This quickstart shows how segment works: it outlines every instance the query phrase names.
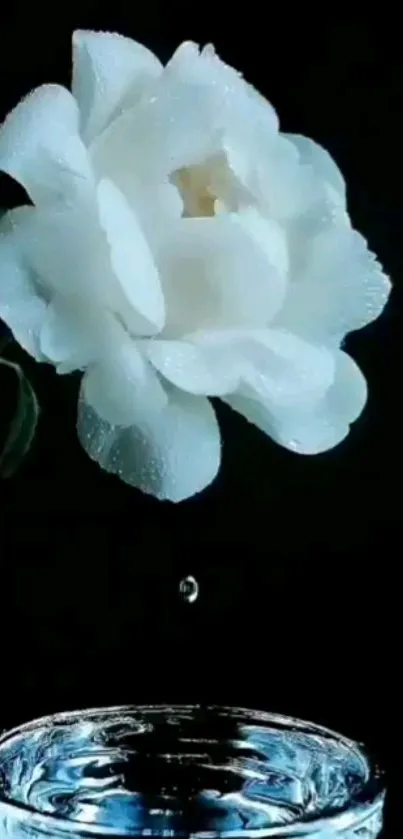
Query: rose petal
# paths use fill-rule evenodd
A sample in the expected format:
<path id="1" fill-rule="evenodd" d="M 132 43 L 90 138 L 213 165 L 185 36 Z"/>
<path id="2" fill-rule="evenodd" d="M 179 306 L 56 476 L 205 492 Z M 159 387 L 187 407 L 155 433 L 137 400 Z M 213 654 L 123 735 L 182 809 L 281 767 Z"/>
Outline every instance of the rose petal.
<path id="1" fill-rule="evenodd" d="M 266 401 L 276 408 L 288 408 L 292 410 L 322 398 L 334 381 L 334 356 L 327 348 L 311 345 L 295 336 L 275 330 L 229 330 L 207 331 L 190 334 L 180 341 L 154 339 L 145 343 L 147 355 L 162 375 L 174 384 L 190 393 L 221 396 L 238 390 L 244 396 Z"/>
<path id="2" fill-rule="evenodd" d="M 145 350 L 148 357 L 154 366 L 166 379 L 179 388 L 195 395 L 201 395 L 218 396 L 230 393 L 236 389 L 239 381 L 239 374 L 234 363 L 234 358 L 229 349 L 214 345 L 207 346 L 197 342 L 153 339 L 147 342 Z"/>
<path id="3" fill-rule="evenodd" d="M 208 84 L 195 83 L 185 69 L 175 72 L 168 66 L 138 106 L 121 114 L 93 145 L 92 158 L 96 171 L 118 181 L 120 173 L 130 170 L 130 166 L 140 168 L 147 177 L 165 177 L 175 170 L 198 162 L 219 146 L 219 136 L 220 112 L 217 108 L 217 91 Z"/>
<path id="4" fill-rule="evenodd" d="M 27 207 L 17 208 L 9 214 L 15 237 L 27 264 L 33 269 L 50 297 L 57 293 L 76 298 L 81 302 L 85 300 L 88 307 L 96 301 L 102 303 L 111 302 L 111 284 L 113 277 L 109 261 L 108 251 L 97 216 L 97 207 L 94 200 L 82 202 L 58 202 L 52 203 L 43 208 Z"/>
<path id="5" fill-rule="evenodd" d="M 1 219 L 0 228 L 0 316 L 8 325 L 18 343 L 38 361 L 45 360 L 39 344 L 39 335 L 47 310 L 47 302 L 42 296 L 36 282 L 35 276 L 24 263 L 23 257 L 14 238 L 9 219 L 7 215 Z"/>
<path id="6" fill-rule="evenodd" d="M 163 337 L 176 337 L 195 330 L 260 326 L 267 324 L 274 316 L 283 299 L 284 289 L 284 278 L 269 262 L 265 253 L 259 245 L 238 222 L 224 214 L 216 217 L 183 218 L 167 236 L 158 258 L 166 303 L 166 325 Z"/>
<path id="7" fill-rule="evenodd" d="M 237 72 L 221 61 L 210 47 L 200 53 L 197 45 L 191 42 L 185 42 L 178 48 L 161 75 L 136 107 L 126 112 L 112 124 L 94 144 L 92 151 L 92 158 L 97 171 L 109 176 L 116 182 L 120 172 L 128 171 L 135 159 L 147 176 L 166 176 L 181 168 L 199 163 L 208 156 L 221 149 L 223 134 L 241 100 L 247 102 L 261 114 L 261 100 L 256 92 L 251 92 L 249 103 L 247 87 Z M 238 119 L 239 123 L 250 117 L 250 112 L 243 110 Z M 271 125 L 273 118 L 269 105 L 264 111 Z"/>
<path id="8" fill-rule="evenodd" d="M 310 139 L 301 135 L 291 134 L 284 135 L 295 147 L 299 152 L 301 163 L 312 166 L 316 174 L 322 178 L 329 186 L 332 190 L 331 194 L 335 201 L 341 203 L 344 207 L 346 203 L 346 186 L 344 178 L 339 169 L 336 163 L 327 150 L 317 143 Z"/>
<path id="9" fill-rule="evenodd" d="M 112 424 L 128 426 L 143 419 L 146 422 L 150 413 L 157 415 L 168 403 L 167 395 L 150 363 L 143 356 L 134 342 L 129 340 L 123 333 L 120 341 L 111 347 L 108 355 L 91 365 L 83 377 L 82 392 L 87 405 L 93 408 L 100 418 Z"/>
<path id="10" fill-rule="evenodd" d="M 90 143 L 123 109 L 133 106 L 139 99 L 150 83 L 162 73 L 162 65 L 152 52 L 137 42 L 117 34 L 78 30 L 73 33 L 73 73 L 72 92 L 78 103 L 81 114 L 81 133 L 86 143 Z"/>
<path id="11" fill-rule="evenodd" d="M 282 408 L 292 411 L 323 397 L 334 381 L 335 370 L 334 357 L 327 348 L 310 344 L 289 333 L 280 330 L 269 329 L 260 331 L 246 339 L 244 345 L 240 344 L 238 352 L 242 352 L 244 360 L 242 375 L 242 392 L 250 397 L 264 400 L 275 408 Z"/>
<path id="12" fill-rule="evenodd" d="M 35 272 L 49 296 L 56 294 L 71 298 L 88 313 L 96 306 L 118 314 L 129 329 L 136 334 L 152 334 L 158 330 L 163 310 L 163 299 L 157 272 L 142 233 L 134 217 L 115 187 L 101 184 L 99 189 L 100 205 L 96 204 L 96 196 L 87 196 L 85 201 L 69 203 L 53 203 L 42 209 L 30 207 L 16 209 L 10 214 L 16 239 L 27 263 Z"/>
<path id="13" fill-rule="evenodd" d="M 146 323 L 144 327 L 148 334 L 160 331 L 164 323 L 165 315 L 164 299 L 158 271 L 149 246 L 139 224 L 121 192 L 111 181 L 104 179 L 100 183 L 97 191 L 101 226 L 105 231 L 109 245 L 112 268 L 119 282 L 130 307 L 140 314 Z M 124 318 L 126 313 L 122 312 Z"/>
<path id="14" fill-rule="evenodd" d="M 225 63 L 217 54 L 212 44 L 205 46 L 199 55 L 195 44 L 187 43 L 181 45 L 172 58 L 169 66 L 182 69 L 183 74 L 189 76 L 191 66 L 195 84 L 206 84 L 221 97 L 217 105 L 217 113 L 225 151 L 233 141 L 237 149 L 243 149 L 248 157 L 254 159 L 259 150 L 266 151 L 278 133 L 279 121 L 273 106 L 250 84 L 243 78 L 241 74 Z"/>
<path id="15" fill-rule="evenodd" d="M 243 141 L 241 133 L 228 135 L 225 140 L 225 148 L 229 165 L 234 174 L 242 185 L 256 201 L 265 217 L 287 224 L 307 214 L 316 206 L 322 207 L 326 197 L 326 187 L 314 172 L 311 166 L 302 163 L 298 152 L 294 145 L 282 134 L 274 134 L 259 143 L 257 138 L 249 143 Z"/>
<path id="16" fill-rule="evenodd" d="M 100 419 L 94 410 L 88 406 L 82 392 L 79 404 L 78 421 L 79 438 L 86 452 L 105 469 L 116 474 L 127 483 L 159 498 L 178 502 L 191 496 L 205 488 L 216 476 L 220 462 L 220 435 L 213 408 L 207 399 L 186 394 L 173 388 L 169 393 L 169 402 L 165 409 L 154 414 L 151 409 L 147 419 L 143 416 L 140 421 L 125 429 L 114 426 Z"/>
<path id="17" fill-rule="evenodd" d="M 126 177 L 120 182 L 114 181 L 119 188 L 138 219 L 145 236 L 150 245 L 152 250 L 158 249 L 166 233 L 166 229 L 182 217 L 183 209 L 183 202 L 177 188 L 168 181 L 157 182 L 148 178 L 146 183 L 143 178 L 136 176 L 132 173 L 128 173 Z"/>
<path id="18" fill-rule="evenodd" d="M 40 343 L 41 349 L 46 358 L 57 366 L 57 373 L 69 373 L 75 370 L 84 368 L 109 351 L 114 344 L 122 327 L 118 325 L 114 326 L 112 317 L 95 303 L 90 307 L 83 306 L 82 302 L 57 294 L 49 305 L 40 333 Z"/>
<path id="19" fill-rule="evenodd" d="M 335 381 L 322 400 L 314 400 L 312 404 L 292 411 L 276 408 L 266 402 L 247 398 L 239 394 L 228 397 L 224 400 L 249 420 L 283 446 L 301 454 L 316 454 L 332 448 L 342 441 L 348 434 L 350 425 L 360 414 L 366 402 L 367 390 L 365 378 L 353 360 L 340 350 L 336 355 Z"/>
<path id="20" fill-rule="evenodd" d="M 336 355 L 336 367 L 335 380 L 333 386 L 329 389 L 326 400 L 328 409 L 339 421 L 350 424 L 358 418 L 364 409 L 367 400 L 368 392 L 366 379 L 355 361 L 345 351 L 339 350 Z"/>
<path id="21" fill-rule="evenodd" d="M 365 239 L 361 235 L 345 226 L 336 225 L 305 242 L 305 252 L 301 253 L 300 269 L 291 279 L 285 303 L 276 320 L 278 325 L 315 341 L 334 343 L 341 340 L 347 332 L 361 328 L 377 318 L 386 304 L 390 291 L 391 285 L 374 256 L 368 249 Z"/>
<path id="22" fill-rule="evenodd" d="M 262 250 L 265 254 L 270 265 L 274 267 L 278 273 L 279 278 L 283 278 L 283 282 L 279 282 L 276 290 L 278 295 L 278 299 L 275 305 L 279 310 L 285 297 L 286 289 L 285 276 L 289 269 L 289 264 L 286 233 L 283 227 L 277 222 L 264 216 L 253 206 L 240 208 L 237 214 L 232 214 L 231 218 L 239 223 Z"/>
<path id="23" fill-rule="evenodd" d="M 0 130 L 0 168 L 23 185 L 35 203 L 64 195 L 70 197 L 79 191 L 85 190 L 92 181 L 93 176 L 86 148 L 79 136 L 79 114 L 77 104 L 69 91 L 57 85 L 44 85 L 31 93 L 9 114 Z"/>
<path id="24" fill-rule="evenodd" d="M 48 359 L 54 363 L 64 362 L 69 359 L 77 352 L 77 344 L 81 344 L 83 336 L 78 328 L 77 319 L 73 317 L 70 306 L 66 305 L 67 312 L 62 304 L 58 305 L 51 303 L 48 307 L 47 313 L 40 334 L 40 344 L 43 355 Z"/>

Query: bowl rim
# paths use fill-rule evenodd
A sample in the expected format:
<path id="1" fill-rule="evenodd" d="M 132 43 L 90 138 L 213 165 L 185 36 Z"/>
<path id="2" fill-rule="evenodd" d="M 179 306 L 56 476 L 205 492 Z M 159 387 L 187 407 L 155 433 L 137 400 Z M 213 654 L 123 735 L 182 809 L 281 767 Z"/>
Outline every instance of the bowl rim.
<path id="1" fill-rule="evenodd" d="M 60 837 L 64 835 L 84 839 L 88 837 L 112 837 L 116 839 L 163 839 L 168 836 L 172 839 L 243 839 L 265 839 L 269 837 L 301 837 L 321 834 L 321 839 L 328 839 L 327 835 L 358 829 L 374 816 L 379 818 L 381 828 L 381 816 L 385 793 L 385 771 L 372 757 L 363 744 L 350 739 L 336 731 L 322 725 L 292 716 L 242 707 L 213 704 L 148 703 L 92 707 L 78 710 L 59 712 L 38 717 L 0 733 L 0 768 L 2 747 L 12 738 L 42 727 L 101 716 L 111 716 L 128 713 L 151 713 L 160 711 L 183 712 L 201 711 L 216 712 L 253 718 L 262 723 L 270 723 L 332 738 L 354 752 L 365 764 L 368 770 L 368 776 L 357 797 L 353 797 L 339 810 L 329 816 L 309 817 L 281 826 L 222 831 L 210 830 L 187 832 L 174 831 L 167 833 L 150 829 L 136 833 L 120 832 L 115 827 L 66 819 L 55 814 L 42 812 L 30 806 L 5 797 L 0 788 L 0 827 L 10 819 L 16 819 L 19 825 L 29 823 L 39 834 Z"/>

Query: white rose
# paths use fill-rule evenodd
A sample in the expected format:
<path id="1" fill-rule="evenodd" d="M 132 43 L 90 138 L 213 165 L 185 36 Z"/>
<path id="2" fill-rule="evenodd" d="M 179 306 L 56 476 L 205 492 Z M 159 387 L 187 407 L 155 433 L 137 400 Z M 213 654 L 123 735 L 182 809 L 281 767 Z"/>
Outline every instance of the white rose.
<path id="1" fill-rule="evenodd" d="M 60 374 L 83 369 L 78 418 L 78 436 L 89 455 L 125 481 L 159 497 L 179 501 L 201 490 L 216 476 L 220 460 L 220 433 L 209 395 L 221 397 L 279 443 L 298 452 L 312 454 L 331 448 L 344 438 L 366 401 L 366 382 L 353 360 L 340 349 L 345 335 L 379 316 L 391 287 L 362 237 L 352 229 L 347 213 L 345 182 L 329 154 L 308 138 L 280 133 L 275 111 L 241 76 L 222 62 L 210 46 L 201 51 L 192 43 L 183 43 L 165 68 L 148 49 L 119 35 L 78 31 L 74 35 L 72 94 L 56 84 L 37 88 L 7 117 L 0 132 L 0 167 L 24 186 L 34 205 L 12 210 L 0 224 L 0 313 L 22 346 L 37 359 L 53 363 Z"/>

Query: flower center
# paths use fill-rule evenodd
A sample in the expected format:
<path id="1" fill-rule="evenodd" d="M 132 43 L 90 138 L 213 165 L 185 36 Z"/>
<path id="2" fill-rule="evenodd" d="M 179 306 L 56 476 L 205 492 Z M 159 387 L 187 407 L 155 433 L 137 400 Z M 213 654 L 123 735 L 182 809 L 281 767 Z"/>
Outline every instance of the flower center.
<path id="1" fill-rule="evenodd" d="M 215 203 L 217 196 L 213 193 L 209 168 L 205 165 L 197 165 L 178 170 L 174 175 L 172 179 L 180 193 L 184 203 L 183 215 L 186 217 L 203 217 L 215 215 Z"/>
<path id="2" fill-rule="evenodd" d="M 241 206 L 253 203 L 253 198 L 247 189 L 241 184 L 229 163 L 225 152 L 217 152 L 209 157 L 202 163 L 180 168 L 172 173 L 170 180 L 178 190 L 182 198 L 184 207 L 183 212 L 183 217 L 210 217 L 220 214 L 224 211 L 231 212 L 237 212 Z"/>

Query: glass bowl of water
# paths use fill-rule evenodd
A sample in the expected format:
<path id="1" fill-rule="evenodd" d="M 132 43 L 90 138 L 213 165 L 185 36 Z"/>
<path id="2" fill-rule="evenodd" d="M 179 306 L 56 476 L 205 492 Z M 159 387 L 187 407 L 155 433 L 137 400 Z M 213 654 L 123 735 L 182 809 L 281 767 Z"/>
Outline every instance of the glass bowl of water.
<path id="1" fill-rule="evenodd" d="M 224 706 L 126 706 L 58 714 L 35 720 L 0 736 L 0 839 L 22 839 L 26 837 L 173 837 L 197 837 L 201 839 L 259 837 L 316 837 L 324 839 L 341 835 L 349 839 L 374 839 L 381 829 L 384 795 L 383 774 L 360 745 L 323 727 L 279 715 Z"/>

